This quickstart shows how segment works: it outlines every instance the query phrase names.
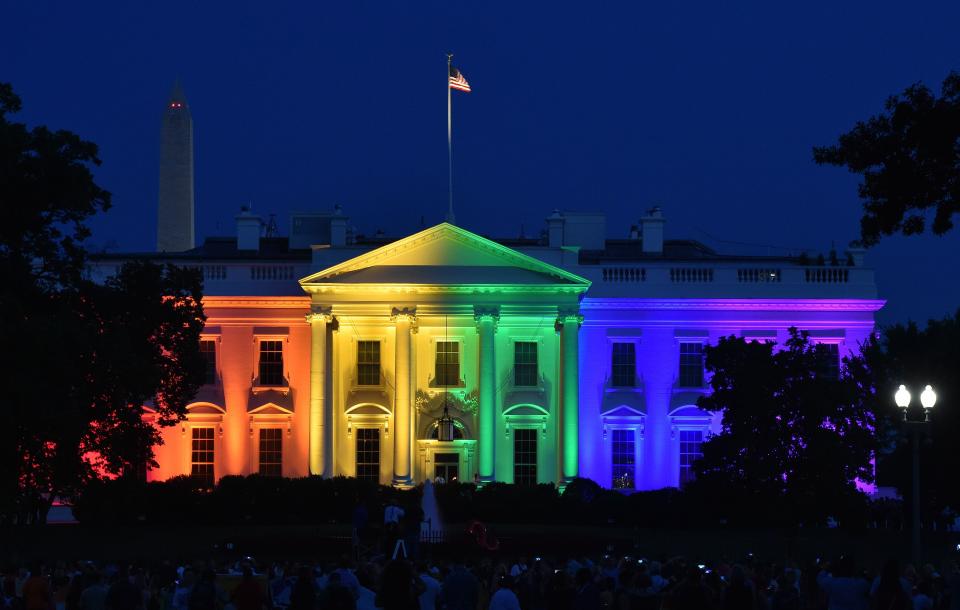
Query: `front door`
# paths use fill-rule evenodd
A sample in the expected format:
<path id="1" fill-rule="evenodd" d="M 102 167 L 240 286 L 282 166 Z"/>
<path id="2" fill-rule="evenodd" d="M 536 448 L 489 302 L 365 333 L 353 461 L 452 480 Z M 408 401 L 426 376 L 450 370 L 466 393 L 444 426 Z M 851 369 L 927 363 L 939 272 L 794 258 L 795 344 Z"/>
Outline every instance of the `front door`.
<path id="1" fill-rule="evenodd" d="M 434 478 L 436 482 L 453 482 L 459 480 L 459 454 L 455 453 L 438 453 L 434 455 L 435 470 L 435 474 Z"/>

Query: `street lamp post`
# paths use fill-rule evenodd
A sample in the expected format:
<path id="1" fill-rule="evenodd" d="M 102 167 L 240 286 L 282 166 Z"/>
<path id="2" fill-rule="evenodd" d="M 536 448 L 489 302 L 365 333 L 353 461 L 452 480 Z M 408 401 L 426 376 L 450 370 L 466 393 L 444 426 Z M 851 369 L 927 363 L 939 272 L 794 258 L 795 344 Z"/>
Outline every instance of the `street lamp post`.
<path id="1" fill-rule="evenodd" d="M 912 485 L 912 552 L 914 564 L 919 566 L 921 560 L 920 503 L 920 438 L 921 432 L 930 422 L 930 412 L 936 403 L 937 395 L 930 385 L 926 385 L 920 397 L 921 404 L 924 410 L 924 419 L 920 421 L 908 420 L 907 412 L 911 399 L 911 394 L 904 385 L 900 385 L 894 396 L 895 403 L 902 410 L 904 426 L 911 431 L 912 439 L 912 468 L 913 472 Z"/>

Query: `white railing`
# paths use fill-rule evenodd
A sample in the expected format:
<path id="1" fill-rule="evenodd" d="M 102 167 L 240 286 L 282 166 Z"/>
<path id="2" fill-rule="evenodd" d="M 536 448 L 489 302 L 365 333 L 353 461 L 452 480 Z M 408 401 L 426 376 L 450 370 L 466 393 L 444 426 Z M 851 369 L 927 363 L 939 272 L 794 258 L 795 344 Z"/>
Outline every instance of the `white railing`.
<path id="1" fill-rule="evenodd" d="M 250 267 L 250 280 L 291 280 L 295 279 L 294 265 L 254 265 Z"/>
<path id="2" fill-rule="evenodd" d="M 643 282 L 646 280 L 646 269 L 634 267 L 603 267 L 601 275 L 602 281 L 607 282 L 630 283 Z"/>
<path id="3" fill-rule="evenodd" d="M 698 268 L 676 267 L 670 269 L 670 281 L 676 283 L 705 283 L 714 281 L 714 268 Z"/>
<path id="4" fill-rule="evenodd" d="M 743 283 L 777 282 L 781 282 L 781 269 L 775 269 L 747 268 L 737 269 L 737 281 Z"/>
<path id="5" fill-rule="evenodd" d="M 841 267 L 820 267 L 816 268 L 805 268 L 805 282 L 810 283 L 848 283 L 850 277 L 849 268 Z"/>

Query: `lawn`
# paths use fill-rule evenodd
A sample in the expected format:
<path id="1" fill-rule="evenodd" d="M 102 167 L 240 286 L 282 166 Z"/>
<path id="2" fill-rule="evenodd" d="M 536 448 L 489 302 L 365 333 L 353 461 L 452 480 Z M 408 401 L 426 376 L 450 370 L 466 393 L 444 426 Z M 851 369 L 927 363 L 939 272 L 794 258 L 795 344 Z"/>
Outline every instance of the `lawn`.
<path id="1" fill-rule="evenodd" d="M 489 526 L 489 534 L 500 542 L 498 555 L 512 556 L 627 555 L 652 558 L 682 555 L 707 561 L 724 558 L 737 559 L 749 553 L 773 560 L 789 558 L 807 560 L 852 552 L 866 566 L 894 555 L 906 559 L 909 555 L 909 531 L 871 530 L 804 529 L 789 531 L 765 529 L 676 529 L 496 524 Z M 315 526 L 194 526 L 187 524 L 181 527 L 86 527 L 82 525 L 54 525 L 42 527 L 8 528 L 1 533 L 4 542 L 0 550 L 0 561 L 24 561 L 36 557 L 47 559 L 180 559 L 252 556 L 263 559 L 285 558 L 334 559 L 350 552 L 350 530 L 348 525 L 334 524 Z M 433 556 L 478 556 L 487 554 L 466 531 L 465 525 L 452 524 L 445 527 L 445 543 L 429 547 Z M 956 549 L 960 534 L 953 532 L 928 532 L 924 542 L 927 560 L 939 564 L 946 559 L 960 559 Z"/>

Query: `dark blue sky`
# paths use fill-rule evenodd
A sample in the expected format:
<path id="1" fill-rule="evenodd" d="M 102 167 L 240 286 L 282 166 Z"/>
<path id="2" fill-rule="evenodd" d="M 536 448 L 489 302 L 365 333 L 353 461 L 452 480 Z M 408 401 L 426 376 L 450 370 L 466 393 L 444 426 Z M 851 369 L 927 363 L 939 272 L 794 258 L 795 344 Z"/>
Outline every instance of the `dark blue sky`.
<path id="1" fill-rule="evenodd" d="M 762 3 L 732 7 L 717 3 L 559 2 L 354 2 L 290 3 L 122 2 L 71 3 L 34 0 L 4 4 L 0 80 L 11 81 L 25 103 L 20 120 L 71 129 L 100 144 L 103 163 L 97 179 L 114 194 L 114 210 L 94 223 L 94 241 L 128 251 L 154 248 L 160 115 L 174 79 L 181 78 L 193 112 L 197 147 L 198 236 L 231 233 L 238 206 L 249 202 L 262 214 L 275 213 L 285 234 L 290 212 L 342 205 L 361 231 L 399 235 L 441 220 L 447 203 L 445 51 L 451 49 L 475 93 L 454 95 L 457 224 L 489 235 L 535 234 L 552 208 L 607 211 L 610 236 L 624 235 L 646 207 L 660 203 L 668 220 L 666 237 L 699 239 L 722 250 L 759 252 L 717 240 L 825 250 L 858 237 L 859 208 L 855 176 L 811 163 L 811 146 L 830 143 L 857 120 L 879 111 L 885 97 L 919 80 L 937 87 L 950 69 L 960 69 L 960 2 Z M 867 255 L 888 305 L 881 322 L 940 317 L 960 306 L 959 229 L 947 238 L 889 238 Z"/>

